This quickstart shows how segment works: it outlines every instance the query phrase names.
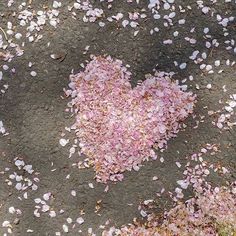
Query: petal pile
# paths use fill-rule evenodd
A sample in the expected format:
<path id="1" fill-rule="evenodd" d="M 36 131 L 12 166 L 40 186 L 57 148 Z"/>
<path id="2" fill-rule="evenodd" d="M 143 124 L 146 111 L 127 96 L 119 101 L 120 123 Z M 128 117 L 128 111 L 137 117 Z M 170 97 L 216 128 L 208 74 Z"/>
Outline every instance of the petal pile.
<path id="1" fill-rule="evenodd" d="M 206 236 L 227 235 L 235 235 L 236 231 L 236 210 L 235 206 L 236 202 L 236 196 L 235 187 L 220 187 L 217 192 L 209 189 L 202 194 L 198 194 L 184 203 L 180 203 L 169 211 L 166 214 L 162 223 L 160 223 L 160 218 L 151 216 L 146 225 L 132 224 L 121 227 L 121 229 L 117 229 L 113 227 L 108 230 L 103 232 L 102 236 L 168 236 L 174 235 L 189 236 L 198 236 L 202 235 Z"/>
<path id="2" fill-rule="evenodd" d="M 69 90 L 66 91 L 67 96 L 72 96 L 72 101 L 68 104 L 76 115 L 76 121 L 74 127 L 80 143 L 81 152 L 90 158 L 93 162 L 97 181 L 102 182 L 122 180 L 123 176 L 122 172 L 126 170 L 137 169 L 139 164 L 150 157 L 155 158 L 156 155 L 152 147 L 162 148 L 166 147 L 167 142 L 170 138 L 175 136 L 179 130 L 179 122 L 185 119 L 193 110 L 195 96 L 191 93 L 183 92 L 177 84 L 172 82 L 169 77 L 164 74 L 161 76 L 150 76 L 143 82 L 132 88 L 130 83 L 131 73 L 123 66 L 121 60 L 114 60 L 110 57 L 93 57 L 92 61 L 88 63 L 84 71 L 70 76 Z"/>

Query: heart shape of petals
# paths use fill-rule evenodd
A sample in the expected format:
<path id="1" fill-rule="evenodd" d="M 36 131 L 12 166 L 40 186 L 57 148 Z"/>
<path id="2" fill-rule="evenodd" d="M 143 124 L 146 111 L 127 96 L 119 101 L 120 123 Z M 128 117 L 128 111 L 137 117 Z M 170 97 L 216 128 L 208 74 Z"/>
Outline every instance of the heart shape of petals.
<path id="1" fill-rule="evenodd" d="M 189 92 L 183 92 L 177 84 L 172 82 L 170 78 L 164 73 L 158 76 L 150 76 L 143 82 L 132 88 L 130 81 L 131 77 L 131 73 L 122 64 L 121 60 L 114 60 L 110 57 L 100 57 L 94 57 L 87 65 L 84 71 L 70 76 L 69 90 L 66 91 L 67 96 L 71 96 L 72 100 L 69 104 L 76 116 L 74 128 L 80 144 L 81 152 L 91 159 L 93 163 L 97 181 L 105 183 L 109 180 L 113 181 L 122 180 L 124 171 L 133 169 L 138 170 L 141 163 L 149 158 L 156 158 L 154 148 L 165 148 L 169 139 L 176 136 L 179 130 L 180 124 L 193 110 L 195 96 Z"/>

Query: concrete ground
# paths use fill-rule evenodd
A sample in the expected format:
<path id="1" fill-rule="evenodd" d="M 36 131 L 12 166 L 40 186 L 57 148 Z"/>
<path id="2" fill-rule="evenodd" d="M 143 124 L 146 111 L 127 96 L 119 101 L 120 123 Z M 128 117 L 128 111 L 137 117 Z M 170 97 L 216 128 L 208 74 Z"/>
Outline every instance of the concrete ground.
<path id="1" fill-rule="evenodd" d="M 46 25 L 43 30 L 43 38 L 38 42 L 26 43 L 23 56 L 15 58 L 12 62 L 8 63 L 9 67 L 17 69 L 15 74 L 6 71 L 0 85 L 7 83 L 9 87 L 5 94 L 0 94 L 0 117 L 9 135 L 0 137 L 0 224 L 7 220 L 11 222 L 13 235 L 32 235 L 36 236 L 53 235 L 58 231 L 63 235 L 88 235 L 88 228 L 92 228 L 97 235 L 101 235 L 100 225 L 104 225 L 108 219 L 111 225 L 120 226 L 131 222 L 136 217 L 141 218 L 137 207 L 143 199 L 156 199 L 156 193 L 164 188 L 168 191 L 173 191 L 176 186 L 176 181 L 182 177 L 183 167 L 186 162 L 184 157 L 200 150 L 206 143 L 213 143 L 218 145 L 220 150 L 215 156 L 208 157 L 209 162 L 225 166 L 231 172 L 223 177 L 212 172 L 208 180 L 214 185 L 222 185 L 229 181 L 235 180 L 236 174 L 235 148 L 236 142 L 235 127 L 226 130 L 218 128 L 211 123 L 219 117 L 219 113 L 209 117 L 208 110 L 216 111 L 222 109 L 230 94 L 236 94 L 236 66 L 225 66 L 226 59 L 235 60 L 235 54 L 230 50 L 226 50 L 224 46 L 225 38 L 221 27 L 214 18 L 203 14 L 197 7 L 195 1 L 191 0 L 186 1 L 193 8 L 184 13 L 177 13 L 177 19 L 186 18 L 186 22 L 183 26 L 175 24 L 167 30 L 160 22 L 154 21 L 149 10 L 147 18 L 140 23 L 140 31 L 137 36 L 133 35 L 134 29 L 122 27 L 114 22 L 106 24 L 104 28 L 99 27 L 97 23 L 83 23 L 82 18 L 84 13 L 79 12 L 74 20 L 67 8 L 73 1 L 65 0 L 60 10 L 60 23 L 56 29 Z M 126 172 L 124 181 L 116 184 L 110 182 L 108 193 L 104 192 L 105 185 L 97 183 L 94 179 L 94 173 L 92 168 L 82 170 L 73 165 L 79 161 L 81 157 L 74 155 L 68 159 L 69 145 L 63 147 L 59 145 L 59 140 L 65 127 L 73 124 L 74 118 L 65 111 L 69 100 L 64 98 L 63 88 L 67 87 L 71 70 L 80 71 L 80 64 L 88 60 L 90 54 L 101 55 L 107 54 L 115 58 L 122 59 L 125 64 L 129 64 L 133 75 L 133 85 L 154 69 L 178 72 L 172 79 L 181 80 L 191 75 L 195 78 L 191 81 L 187 80 L 188 88 L 198 95 L 195 110 L 195 118 L 191 117 L 185 122 L 186 127 L 182 128 L 177 138 L 171 140 L 166 151 L 160 154 L 166 160 L 162 163 L 158 160 L 144 163 L 143 167 L 138 171 Z M 199 69 L 199 65 L 190 62 L 185 70 L 179 70 L 172 61 L 190 61 L 189 56 L 195 48 L 201 52 L 205 51 L 209 54 L 205 62 L 214 64 L 215 59 L 221 60 L 223 64 L 220 68 L 224 72 L 210 74 L 204 73 Z M 29 190 L 21 191 L 16 191 L 14 180 L 12 185 L 8 186 L 9 175 L 15 172 L 32 180 L 36 177 L 40 180 L 36 191 Z M 49 192 L 53 195 L 47 203 L 56 213 L 56 217 L 50 218 L 48 212 L 42 213 L 38 218 L 33 214 L 36 204 L 34 200 Z M 139 11 L 143 7 L 147 8 L 147 2 L 128 4 L 124 1 L 115 1 L 111 10 L 107 10 L 106 14 L 114 15 L 118 12 Z M 19 10 L 15 7 L 7 8 L 5 2 L 0 4 L 0 26 L 4 29 L 7 21 L 13 21 L 17 26 L 17 19 L 11 13 Z M 220 42 L 220 46 L 214 50 L 206 49 L 202 31 L 205 27 L 209 27 L 211 35 Z M 218 3 L 214 5 L 214 9 L 224 15 L 236 15 L 236 5 L 233 1 L 229 3 Z M 32 165 L 35 171 L 32 175 L 17 169 L 14 163 L 16 157 L 22 158 L 26 163 Z M 157 202 L 156 212 L 161 214 L 165 208 L 172 206 L 168 197 L 161 197 Z M 197 31 L 193 34 L 197 41 L 197 45 L 191 45 L 183 38 L 190 37 L 189 32 L 194 26 Z M 173 33 L 177 29 L 181 34 L 172 45 L 164 45 L 162 41 L 173 37 Z M 41 9 L 43 5 L 49 5 L 48 1 L 34 0 L 32 4 L 32 9 Z M 236 39 L 235 21 L 227 27 L 230 39 Z M 12 206 L 21 210 L 22 214 L 10 214 L 8 209 Z M 59 54 L 65 57 L 62 61 L 51 59 L 50 54 Z M 29 75 L 32 70 L 28 65 L 29 62 L 34 62 L 33 68 L 37 73 L 36 78 Z M 81 216 L 81 211 L 85 213 L 82 217 L 86 220 L 81 226 L 74 221 Z M 157 25 L 161 31 L 150 36 L 150 30 Z M 0 225 L 0 234 L 4 235 L 8 230 Z M 62 227 L 65 223 L 69 228 L 69 232 L 65 233 Z M 186 5 L 185 1 L 176 1 L 176 4 Z M 83 55 L 86 45 L 90 46 L 87 53 Z M 97 6 L 104 7 L 105 3 L 96 2 Z M 177 161 L 183 165 L 180 169 L 175 165 Z M 190 190 L 185 193 L 186 198 L 192 195 Z M 75 136 L 71 133 L 66 135 L 72 140 Z M 152 181 L 153 176 L 158 176 L 160 180 Z M 21 27 L 18 31 L 24 34 L 25 29 Z M 26 200 L 22 194 L 27 191 L 28 195 Z M 74 222 L 68 223 L 67 218 L 71 218 Z M 76 196 L 71 195 L 72 190 L 76 191 Z M 93 183 L 94 188 L 89 187 L 88 183 Z M 211 84 L 212 88 L 208 89 L 206 84 Z M 235 122 L 235 114 L 230 119 Z M 101 208 L 95 213 L 98 204 Z M 0 67 L 6 62 L 0 61 Z M 223 85 L 228 90 L 223 92 Z"/>

